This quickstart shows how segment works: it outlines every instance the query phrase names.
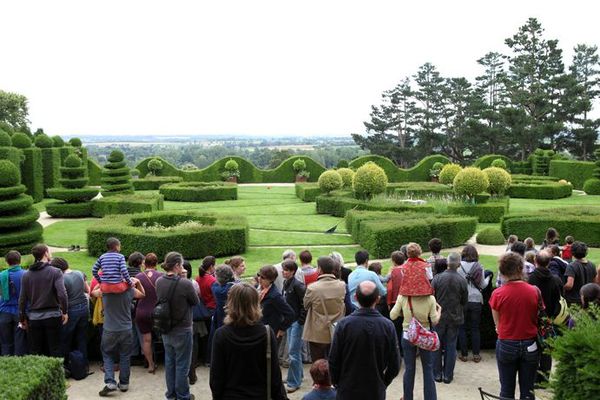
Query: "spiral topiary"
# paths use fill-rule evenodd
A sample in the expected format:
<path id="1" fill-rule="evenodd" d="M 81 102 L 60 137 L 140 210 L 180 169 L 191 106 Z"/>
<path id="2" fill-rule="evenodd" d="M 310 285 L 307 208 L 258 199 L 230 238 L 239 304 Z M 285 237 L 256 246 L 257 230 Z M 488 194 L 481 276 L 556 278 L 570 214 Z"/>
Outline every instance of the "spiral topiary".
<path id="1" fill-rule="evenodd" d="M 343 187 L 347 187 L 348 188 L 352 187 L 352 183 L 355 173 L 352 169 L 348 168 L 340 168 L 336 170 L 341 177 L 343 183 Z"/>
<path id="2" fill-rule="evenodd" d="M 337 171 L 333 170 L 329 170 L 324 172 L 319 176 L 318 183 L 319 187 L 321 191 L 328 194 L 332 191 L 340 189 L 343 185 L 343 181 L 341 175 Z"/>
<path id="3" fill-rule="evenodd" d="M 69 144 L 74 147 L 82 147 L 82 142 L 80 138 L 74 137 L 69 140 Z"/>
<path id="4" fill-rule="evenodd" d="M 451 163 L 444 165 L 439 174 L 439 182 L 448 185 L 452 185 L 456 176 L 462 169 L 461 165 Z"/>
<path id="5" fill-rule="evenodd" d="M 487 191 L 490 183 L 487 176 L 481 169 L 474 167 L 467 167 L 459 172 L 454 179 L 453 184 L 455 193 L 459 196 L 465 196 L 472 199 L 476 194 Z"/>
<path id="6" fill-rule="evenodd" d="M 493 195 L 498 195 L 500 196 L 507 192 L 510 187 L 512 180 L 511 175 L 504 169 L 497 167 L 489 167 L 483 170 L 487 177 L 489 182 L 489 193 Z"/>
<path id="7" fill-rule="evenodd" d="M 76 154 L 71 154 L 64 160 L 64 166 L 60 168 L 61 178 L 59 182 L 62 187 L 47 189 L 48 196 L 63 201 L 60 203 L 51 203 L 46 206 L 46 210 L 48 214 L 54 217 L 79 217 L 92 216 L 93 206 L 90 200 L 94 198 L 99 192 L 97 188 L 86 186 L 89 180 L 85 175 L 86 169 L 81 160 Z"/>
<path id="8" fill-rule="evenodd" d="M 28 135 L 25 135 L 27 134 L 20 132 L 16 132 L 12 137 L 12 143 L 13 147 L 19 148 L 22 149 L 29 148 L 32 146 L 32 142 Z"/>
<path id="9" fill-rule="evenodd" d="M 60 136 L 56 135 L 51 138 L 53 142 L 53 146 L 51 147 L 64 147 L 65 143 L 63 139 Z"/>
<path id="10" fill-rule="evenodd" d="M 373 162 L 368 162 L 358 168 L 354 176 L 352 185 L 355 196 L 360 199 L 368 199 L 377 194 L 385 192 L 388 182 L 388 177 L 383 169 Z"/>
<path id="11" fill-rule="evenodd" d="M 12 146 L 12 142 L 11 137 L 9 134 L 3 131 L 0 131 L 0 147 L 10 147 Z"/>
<path id="12" fill-rule="evenodd" d="M 491 167 L 493 167 L 500 168 L 505 170 L 507 169 L 507 165 L 505 161 L 504 160 L 499 158 L 500 159 L 496 159 L 491 162 Z"/>
<path id="13" fill-rule="evenodd" d="M 36 135 L 34 143 L 36 147 L 41 148 L 49 148 L 53 147 L 54 141 L 53 143 L 53 139 L 48 136 L 44 134 L 41 134 L 37 136 Z"/>
<path id="14" fill-rule="evenodd" d="M 119 150 L 114 150 L 109 155 L 107 164 L 103 167 L 101 180 L 102 188 L 102 196 L 109 196 L 117 194 L 132 194 L 134 190 L 131 180 L 130 170 L 126 163 L 124 154 Z"/>
<path id="15" fill-rule="evenodd" d="M 163 168 L 163 164 L 159 159 L 155 158 L 153 158 L 148 162 L 147 166 L 149 171 L 150 171 L 151 175 L 158 176 L 160 172 Z"/>
<path id="16" fill-rule="evenodd" d="M 13 163 L 7 160 L 0 160 L 0 255 L 4 255 L 8 251 L 14 249 L 19 251 L 28 253 L 33 245 L 41 241 L 42 231 L 42 226 L 36 221 L 39 217 L 39 213 L 33 206 L 33 199 L 29 196 L 25 194 L 26 187 L 20 183 L 20 172 L 18 167 Z"/>

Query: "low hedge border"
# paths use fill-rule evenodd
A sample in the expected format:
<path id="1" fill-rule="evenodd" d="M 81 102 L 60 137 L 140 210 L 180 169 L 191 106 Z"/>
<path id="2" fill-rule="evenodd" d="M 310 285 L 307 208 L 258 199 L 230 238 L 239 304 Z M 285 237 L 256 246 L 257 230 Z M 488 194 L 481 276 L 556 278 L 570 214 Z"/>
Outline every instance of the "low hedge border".
<path id="1" fill-rule="evenodd" d="M 463 215 L 468 216 L 477 217 L 479 222 L 484 223 L 493 223 L 500 222 L 502 218 L 508 211 L 508 204 L 507 200 L 494 201 L 490 200 L 489 202 L 480 204 L 469 204 L 465 203 L 459 204 L 448 204 L 447 209 L 449 214 Z"/>
<path id="2" fill-rule="evenodd" d="M 513 198 L 545 199 L 557 199 L 569 197 L 572 195 L 573 186 L 570 184 L 562 184 L 555 182 L 535 181 L 531 181 L 527 183 L 512 183 L 507 194 Z"/>
<path id="3" fill-rule="evenodd" d="M 135 190 L 158 190 L 161 185 L 169 183 L 174 183 L 183 181 L 183 178 L 178 176 L 154 176 L 150 177 L 142 178 L 132 180 L 132 183 Z"/>
<path id="4" fill-rule="evenodd" d="M 477 218 L 449 215 L 428 215 L 420 213 L 408 212 L 400 213 L 351 210 L 346 214 L 346 227 L 356 241 L 370 253 L 372 258 L 388 258 L 393 251 L 397 250 L 404 244 L 411 242 L 419 243 L 422 247 L 426 247 L 430 239 L 434 237 L 440 238 L 445 247 L 454 247 L 464 244 L 475 232 L 477 224 Z"/>
<path id="5" fill-rule="evenodd" d="M 90 201 L 79 203 L 48 203 L 46 206 L 46 211 L 51 217 L 58 218 L 75 218 L 88 217 L 93 215 L 94 207 L 94 202 Z"/>
<path id="6" fill-rule="evenodd" d="M 165 184 L 160 187 L 159 192 L 164 196 L 165 200 L 191 202 L 201 202 L 227 200 L 237 200 L 237 185 L 233 183 L 219 182 L 180 182 L 178 183 Z"/>
<path id="7" fill-rule="evenodd" d="M 344 217 L 347 211 L 354 209 L 360 210 L 401 212 L 410 211 L 424 213 L 433 213 L 435 210 L 433 206 L 426 205 L 396 204 L 375 204 L 366 200 L 359 200 L 347 195 L 336 195 L 334 191 L 332 195 L 321 195 L 316 197 L 316 208 L 318 214 L 329 214 L 338 217 Z"/>
<path id="8" fill-rule="evenodd" d="M 298 198 L 305 202 L 314 202 L 317 196 L 321 195 L 321 191 L 317 183 L 295 183 L 295 193 Z"/>
<path id="9" fill-rule="evenodd" d="M 538 182 L 558 182 L 559 180 L 560 179 L 552 176 L 541 176 L 521 174 L 512 174 L 511 177 L 513 183 L 517 183 Z"/>
<path id="10" fill-rule="evenodd" d="M 5 371 L 0 377 L 0 393 L 2 393 L 2 399 L 9 400 L 32 400 L 36 399 L 53 400 L 67 400 L 66 383 L 62 359 L 37 356 L 26 356 L 22 357 L 0 357 L 0 370 Z"/>
<path id="11" fill-rule="evenodd" d="M 505 237 L 507 237 L 512 234 L 516 235 L 520 238 L 532 237 L 536 242 L 542 242 L 548 228 L 553 227 L 559 232 L 562 238 L 568 235 L 573 236 L 576 240 L 585 242 L 589 247 L 600 247 L 600 207 L 590 207 L 586 208 L 578 207 L 563 207 L 565 208 L 549 209 L 538 212 L 524 214 L 518 213 L 506 215 L 502 220 L 502 231 Z"/>
<path id="12" fill-rule="evenodd" d="M 115 215 L 104 218 L 102 224 L 88 228 L 87 233 L 88 252 L 93 256 L 98 256 L 104 252 L 106 239 L 110 237 L 117 237 L 121 242 L 121 251 L 125 254 L 129 254 L 134 251 L 139 251 L 143 253 L 154 252 L 161 260 L 169 251 L 179 251 L 185 258 L 192 259 L 202 258 L 208 255 L 219 256 L 231 255 L 245 253 L 248 243 L 248 224 L 245 217 L 237 215 L 223 215 L 190 211 L 183 211 L 167 212 L 163 211 L 139 214 Z M 201 222 L 203 226 L 178 229 L 172 232 L 148 231 L 144 228 L 143 223 L 150 225 L 156 223 L 166 227 L 176 225 L 190 220 Z"/>
<path id="13" fill-rule="evenodd" d="M 454 195 L 452 187 L 438 183 L 432 182 L 407 182 L 405 183 L 395 183 L 388 185 L 394 194 L 402 196 L 419 197 L 445 197 Z"/>
<path id="14" fill-rule="evenodd" d="M 163 196 L 158 194 L 154 195 L 116 194 L 108 197 L 104 197 L 93 201 L 93 210 L 92 215 L 96 217 L 102 217 L 111 214 L 124 214 L 139 213 L 163 210 L 164 208 L 164 200 Z"/>

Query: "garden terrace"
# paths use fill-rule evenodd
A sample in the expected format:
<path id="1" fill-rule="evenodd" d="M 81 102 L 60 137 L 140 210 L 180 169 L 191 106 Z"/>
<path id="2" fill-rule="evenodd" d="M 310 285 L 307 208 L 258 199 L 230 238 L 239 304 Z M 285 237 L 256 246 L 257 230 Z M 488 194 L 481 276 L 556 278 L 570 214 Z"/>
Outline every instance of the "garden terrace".
<path id="1" fill-rule="evenodd" d="M 235 183 L 219 182 L 180 182 L 178 183 L 165 184 L 160 187 L 159 192 L 164 196 L 165 200 L 175 201 L 196 202 L 201 202 L 225 200 L 237 200 L 237 186 Z"/>

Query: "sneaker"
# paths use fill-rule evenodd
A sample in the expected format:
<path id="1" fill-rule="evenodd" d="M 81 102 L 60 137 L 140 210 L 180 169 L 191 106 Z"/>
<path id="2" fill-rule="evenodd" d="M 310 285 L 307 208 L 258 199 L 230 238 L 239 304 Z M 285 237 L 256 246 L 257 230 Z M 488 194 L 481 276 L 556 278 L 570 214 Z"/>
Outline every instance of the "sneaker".
<path id="1" fill-rule="evenodd" d="M 460 361 L 465 362 L 469 361 L 468 360 L 468 357 L 463 355 L 461 355 L 458 357 Z"/>
<path id="2" fill-rule="evenodd" d="M 441 383 L 443 379 L 441 378 L 443 377 L 434 377 L 434 381 L 438 383 Z"/>
<path id="3" fill-rule="evenodd" d="M 287 386 L 286 390 L 288 394 L 290 394 L 295 392 L 300 389 L 299 388 L 299 387 L 292 388 L 292 387 Z"/>
<path id="4" fill-rule="evenodd" d="M 129 385 L 127 384 L 122 384 L 120 382 L 117 386 L 120 391 L 122 392 L 126 392 L 128 391 Z"/>
<path id="5" fill-rule="evenodd" d="M 99 396 L 102 397 L 106 397 L 111 393 L 116 391 L 117 390 L 117 386 L 112 384 L 108 384 L 99 392 Z"/>
<path id="6" fill-rule="evenodd" d="M 450 384 L 451 383 L 453 379 L 444 378 L 443 382 L 446 384 Z"/>

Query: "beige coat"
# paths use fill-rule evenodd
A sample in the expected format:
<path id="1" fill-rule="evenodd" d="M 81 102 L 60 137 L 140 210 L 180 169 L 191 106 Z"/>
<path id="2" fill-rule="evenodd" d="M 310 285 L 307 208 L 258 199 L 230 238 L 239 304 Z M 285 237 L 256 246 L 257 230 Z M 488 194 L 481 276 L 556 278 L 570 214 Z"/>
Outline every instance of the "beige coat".
<path id="1" fill-rule="evenodd" d="M 346 292 L 346 286 L 344 282 L 337 279 L 331 274 L 324 274 L 318 277 L 317 281 L 307 287 L 304 299 L 304 306 L 307 312 L 302 338 L 307 341 L 327 344 L 331 342 L 330 330 L 329 325 L 343 318 L 345 314 L 345 309 L 344 300 Z M 325 313 L 324 302 L 327 311 Z M 327 313 L 329 317 L 329 322 L 327 319 Z"/>

